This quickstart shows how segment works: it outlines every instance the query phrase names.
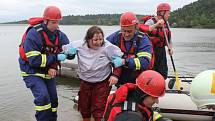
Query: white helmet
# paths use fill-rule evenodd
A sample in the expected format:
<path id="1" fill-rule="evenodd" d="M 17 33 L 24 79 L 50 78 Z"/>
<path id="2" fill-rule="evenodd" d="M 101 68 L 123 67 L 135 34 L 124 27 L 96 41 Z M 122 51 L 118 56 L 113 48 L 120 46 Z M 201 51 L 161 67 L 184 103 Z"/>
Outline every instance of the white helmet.
<path id="1" fill-rule="evenodd" d="M 196 76 L 192 82 L 191 87 L 191 88 L 190 92 L 192 101 L 196 104 L 198 108 L 201 108 L 208 105 L 215 105 L 215 70 L 207 70 L 200 73 Z"/>

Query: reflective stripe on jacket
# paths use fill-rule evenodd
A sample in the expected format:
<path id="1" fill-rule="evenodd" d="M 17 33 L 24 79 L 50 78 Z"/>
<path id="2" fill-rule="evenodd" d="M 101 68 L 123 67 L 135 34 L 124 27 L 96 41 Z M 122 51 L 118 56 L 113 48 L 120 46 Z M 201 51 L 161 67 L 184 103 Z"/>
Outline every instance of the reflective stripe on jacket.
<path id="1" fill-rule="evenodd" d="M 136 32 L 133 38 L 129 41 L 124 41 L 124 39 L 121 34 L 120 31 L 118 31 L 105 38 L 113 44 L 121 48 L 121 49 L 124 53 L 124 57 L 122 58 L 126 59 L 126 64 L 120 68 L 114 69 L 114 75 L 118 77 L 119 79 L 119 83 L 122 84 L 129 82 L 133 83 L 133 82 L 139 74 L 141 72 L 148 69 L 154 67 L 150 64 L 154 65 L 150 62 L 152 62 L 152 56 L 153 50 L 152 45 L 147 35 L 143 33 L 139 32 Z"/>
<path id="2" fill-rule="evenodd" d="M 51 66 L 56 65 L 57 62 L 58 64 L 57 57 L 57 53 L 59 53 L 62 45 L 68 44 L 70 42 L 69 41 L 66 35 L 59 30 L 56 30 L 59 32 L 56 32 L 56 37 L 54 40 L 50 40 L 49 38 L 49 34 L 46 33 L 46 31 L 43 31 L 44 39 L 42 38 L 40 33 L 33 27 L 27 32 L 26 37 L 26 39 L 23 44 L 24 51 L 27 58 L 27 61 L 20 57 L 19 60 L 20 67 L 23 76 L 33 75 L 38 76 L 44 78 L 50 78 L 48 77 L 47 76 L 48 70 Z M 44 30 L 46 29 L 47 30 L 46 26 L 43 22 L 41 25 Z M 55 43 L 51 45 L 50 43 Z"/>

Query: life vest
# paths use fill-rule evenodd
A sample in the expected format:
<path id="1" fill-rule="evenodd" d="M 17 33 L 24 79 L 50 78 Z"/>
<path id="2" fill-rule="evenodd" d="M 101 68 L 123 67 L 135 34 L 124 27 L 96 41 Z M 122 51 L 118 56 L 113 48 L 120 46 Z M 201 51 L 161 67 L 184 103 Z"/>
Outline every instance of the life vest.
<path id="1" fill-rule="evenodd" d="M 153 47 L 163 47 L 167 45 L 165 38 L 165 36 L 162 28 L 158 28 L 154 30 L 152 30 L 152 31 L 148 33 L 150 37 L 150 39 L 153 45 Z M 141 18 L 141 22 L 142 20 L 144 25 L 146 22 L 147 21 L 150 19 L 153 20 L 154 23 L 157 23 L 157 21 L 155 17 L 153 16 L 145 16 Z M 171 34 L 170 36 L 170 31 L 165 30 L 167 31 L 166 32 L 169 38 L 170 38 Z"/>
<path id="2" fill-rule="evenodd" d="M 134 84 L 127 83 L 125 87 L 121 87 L 120 91 L 118 88 L 117 93 L 118 94 L 120 94 L 125 100 L 117 100 L 116 97 L 116 93 L 111 94 L 108 98 L 107 101 L 106 108 L 103 119 L 105 120 L 103 121 L 114 121 L 115 117 L 120 113 L 124 111 L 132 111 L 139 112 L 141 113 L 143 117 L 143 121 L 152 121 L 153 119 L 153 114 L 151 110 L 134 102 L 132 102 L 126 101 L 127 95 L 129 90 L 134 90 L 132 89 L 127 89 L 130 88 L 135 88 Z"/>
<path id="3" fill-rule="evenodd" d="M 19 46 L 19 54 L 22 59 L 26 61 L 28 61 L 27 57 L 24 50 L 24 46 L 23 45 L 26 39 L 27 34 L 28 32 L 31 28 L 35 28 L 36 30 L 40 35 L 43 42 L 42 53 L 51 54 L 55 53 L 59 53 L 60 52 L 59 41 L 59 37 L 58 33 L 57 36 L 54 44 L 53 44 L 44 30 L 42 26 L 42 24 L 44 20 L 43 18 L 32 18 L 28 21 L 30 26 L 29 26 L 25 32 L 22 37 L 22 41 L 20 45 Z"/>
<path id="4" fill-rule="evenodd" d="M 139 31 L 138 30 L 137 41 L 135 38 L 130 48 L 129 50 L 128 48 L 128 52 L 126 49 L 124 39 L 121 32 L 117 33 L 119 34 L 118 38 L 119 36 L 119 44 L 117 45 L 121 50 L 124 54 L 123 57 L 124 58 L 133 58 L 137 57 L 138 49 L 139 45 L 141 41 L 144 36 L 148 36 L 148 35 Z M 148 69 L 152 69 L 154 65 L 154 53 L 152 48 L 152 56 Z M 143 71 L 138 71 L 140 72 L 136 75 L 139 76 L 137 75 Z"/>

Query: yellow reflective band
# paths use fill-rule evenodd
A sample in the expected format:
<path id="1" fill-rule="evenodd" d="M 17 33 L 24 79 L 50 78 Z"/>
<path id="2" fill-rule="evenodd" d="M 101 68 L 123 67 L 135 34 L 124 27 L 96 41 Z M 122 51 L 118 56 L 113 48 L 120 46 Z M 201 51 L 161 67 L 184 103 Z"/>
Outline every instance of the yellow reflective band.
<path id="1" fill-rule="evenodd" d="M 146 52 L 140 52 L 136 54 L 138 55 L 136 56 L 141 57 L 145 57 L 149 58 L 150 61 L 152 56 L 150 53 Z"/>
<path id="2" fill-rule="evenodd" d="M 21 72 L 21 76 L 25 77 L 26 76 L 30 76 L 25 72 Z"/>
<path id="3" fill-rule="evenodd" d="M 52 112 L 57 112 L 57 108 L 52 108 Z"/>
<path id="4" fill-rule="evenodd" d="M 47 79 L 51 79 L 51 76 L 47 74 L 36 73 L 34 74 L 28 74 L 25 72 L 21 72 L 21 76 L 25 77 L 30 76 L 37 76 Z"/>
<path id="5" fill-rule="evenodd" d="M 162 117 L 160 113 L 159 115 L 159 113 L 154 111 L 153 114 L 153 121 L 155 121 Z"/>
<path id="6" fill-rule="evenodd" d="M 138 34 L 138 37 L 143 38 L 143 36 Z"/>
<path id="7" fill-rule="evenodd" d="M 37 56 L 41 54 L 41 52 L 37 51 L 30 51 L 26 53 L 26 57 L 28 58 L 32 56 Z"/>
<path id="8" fill-rule="evenodd" d="M 51 103 L 48 104 L 43 106 L 35 106 L 35 110 L 37 111 L 41 111 L 46 110 L 51 108 Z"/>
<path id="9" fill-rule="evenodd" d="M 141 65 L 139 59 L 138 58 L 134 58 L 134 61 L 136 66 L 136 70 L 140 70 Z"/>
<path id="10" fill-rule="evenodd" d="M 215 94 L 215 73 L 213 73 L 212 78 L 212 82 L 211 93 L 214 94 Z"/>
<path id="11" fill-rule="evenodd" d="M 51 76 L 47 74 L 36 73 L 33 75 L 37 76 L 47 79 L 51 79 Z"/>
<path id="12" fill-rule="evenodd" d="M 40 67 L 45 67 L 46 65 L 47 57 L 46 59 L 46 54 L 41 54 L 42 57 L 42 61 Z"/>

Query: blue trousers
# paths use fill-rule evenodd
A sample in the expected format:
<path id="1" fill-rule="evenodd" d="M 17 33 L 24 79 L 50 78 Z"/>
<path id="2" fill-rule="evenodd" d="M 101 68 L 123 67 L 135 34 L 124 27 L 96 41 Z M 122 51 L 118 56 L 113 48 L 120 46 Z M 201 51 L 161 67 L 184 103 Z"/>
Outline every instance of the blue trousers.
<path id="1" fill-rule="evenodd" d="M 37 120 L 38 121 L 57 121 L 57 111 L 55 110 L 51 110 L 57 108 L 58 104 L 58 100 L 56 88 L 56 83 L 54 79 L 44 79 L 40 77 L 34 76 L 27 76 L 29 77 L 24 77 L 24 79 L 23 79 L 26 84 L 27 88 L 31 88 L 30 89 L 34 97 L 34 101 L 35 107 L 47 107 L 44 109 L 36 110 L 36 112 L 35 116 Z M 50 106 L 47 106 L 48 105 Z"/>

